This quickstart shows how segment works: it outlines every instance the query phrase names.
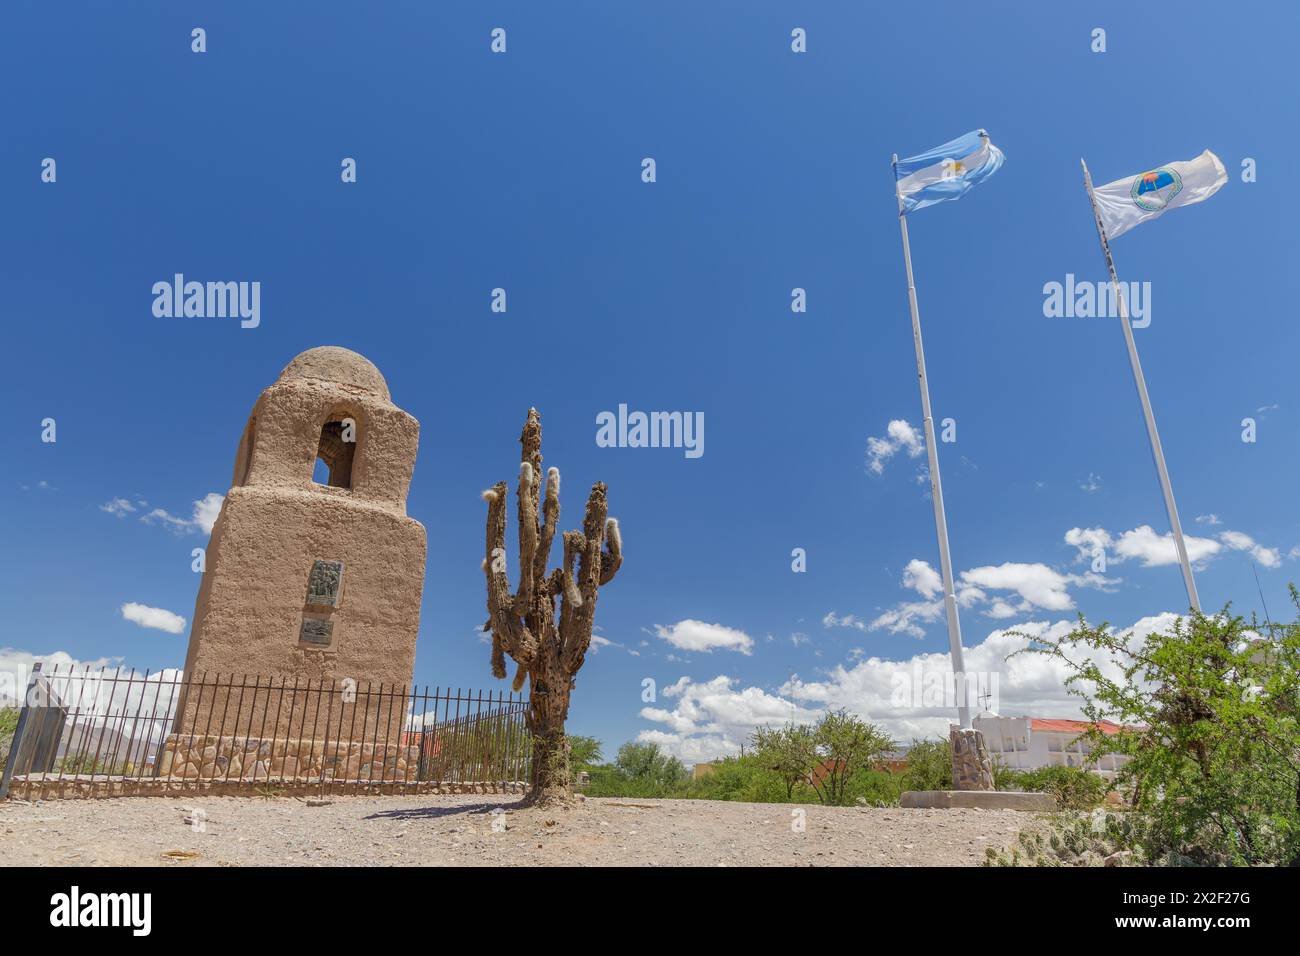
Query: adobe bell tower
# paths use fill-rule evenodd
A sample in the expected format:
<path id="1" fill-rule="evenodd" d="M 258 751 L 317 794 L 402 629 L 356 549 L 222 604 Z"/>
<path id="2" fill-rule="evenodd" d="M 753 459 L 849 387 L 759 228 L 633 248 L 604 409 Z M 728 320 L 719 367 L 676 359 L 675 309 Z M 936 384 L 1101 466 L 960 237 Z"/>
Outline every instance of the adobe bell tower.
<path id="1" fill-rule="evenodd" d="M 418 420 L 393 404 L 384 377 L 370 361 L 347 349 L 325 345 L 299 354 L 258 398 L 239 444 L 232 482 L 211 535 L 184 668 L 192 680 L 208 673 L 311 680 L 345 679 L 402 687 L 411 683 L 426 559 L 426 529 L 406 514 L 406 500 L 418 447 Z M 312 475 L 318 458 L 328 470 L 319 483 Z"/>

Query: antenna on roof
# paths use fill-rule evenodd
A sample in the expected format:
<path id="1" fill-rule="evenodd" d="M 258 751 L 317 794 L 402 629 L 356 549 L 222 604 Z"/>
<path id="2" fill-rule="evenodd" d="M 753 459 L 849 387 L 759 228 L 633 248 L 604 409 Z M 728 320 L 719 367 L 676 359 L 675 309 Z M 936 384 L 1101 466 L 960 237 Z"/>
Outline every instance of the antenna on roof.
<path id="1" fill-rule="evenodd" d="M 1271 632 L 1272 626 L 1269 615 L 1258 576 L 1256 562 L 1252 559 L 1251 561 L 1253 574 L 1257 585 L 1257 589 L 1268 625 Z"/>

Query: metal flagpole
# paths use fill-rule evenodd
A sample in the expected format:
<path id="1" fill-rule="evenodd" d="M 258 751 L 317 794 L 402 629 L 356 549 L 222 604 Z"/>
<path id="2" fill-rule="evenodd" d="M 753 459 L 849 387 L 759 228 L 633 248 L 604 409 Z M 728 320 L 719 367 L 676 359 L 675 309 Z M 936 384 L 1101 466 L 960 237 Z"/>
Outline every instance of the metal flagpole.
<path id="1" fill-rule="evenodd" d="M 941 567 L 951 660 L 953 666 L 960 728 L 971 729 L 970 705 L 965 696 L 967 685 L 964 675 L 963 652 L 953 578 L 935 435 L 931 409 L 918 308 L 910 252 L 904 202 L 895 173 L 895 189 L 898 205 L 907 283 L 923 417 L 924 437 L 928 454 L 928 464 Z M 894 153 L 892 162 L 896 168 L 898 156 Z"/>
<path id="2" fill-rule="evenodd" d="M 1126 299 L 1119 283 L 1103 222 L 1097 204 L 1093 185 L 1086 162 L 1081 158 L 1084 179 L 1120 314 L 1120 320 L 1125 338 L 1134 379 L 1141 402 L 1153 457 L 1160 480 L 1165 504 L 1181 567 L 1190 606 L 1199 614 L 1201 609 L 1165 459 L 1129 319 Z"/>

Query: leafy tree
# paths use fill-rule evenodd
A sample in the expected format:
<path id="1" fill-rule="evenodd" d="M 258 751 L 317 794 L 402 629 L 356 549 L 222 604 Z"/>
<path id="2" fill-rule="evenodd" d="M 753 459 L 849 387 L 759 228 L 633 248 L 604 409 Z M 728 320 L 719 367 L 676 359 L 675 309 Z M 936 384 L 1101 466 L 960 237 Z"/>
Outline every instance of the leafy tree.
<path id="1" fill-rule="evenodd" d="M 569 745 L 571 766 L 574 772 L 583 771 L 589 771 L 595 766 L 604 762 L 602 751 L 602 742 L 595 737 L 578 735 L 571 735 L 567 737 Z"/>
<path id="2" fill-rule="evenodd" d="M 913 740 L 907 756 L 906 770 L 903 775 L 903 788 L 907 790 L 952 790 L 952 759 L 951 740 L 944 739 Z"/>
<path id="3" fill-rule="evenodd" d="M 688 774 L 680 760 L 662 752 L 657 744 L 629 742 L 620 747 L 615 762 L 615 767 L 633 782 L 664 788 L 684 782 Z"/>
<path id="4" fill-rule="evenodd" d="M 1068 670 L 1067 687 L 1084 700 L 1084 713 L 1093 722 L 1109 718 L 1125 727 L 1118 734 L 1106 734 L 1095 728 L 1085 736 L 1094 756 L 1107 753 L 1128 755 L 1117 782 L 1132 789 L 1133 806 L 1139 812 L 1148 859 L 1172 858 L 1211 864 L 1299 864 L 1300 856 L 1300 623 L 1259 626 L 1225 609 L 1212 617 L 1194 613 L 1163 633 L 1118 632 L 1107 625 L 1089 626 L 1083 618 L 1063 639 L 1041 639 L 1021 653 L 1042 653 L 1062 662 Z M 1291 586 L 1291 599 L 1300 612 L 1300 594 Z"/>
<path id="5" fill-rule="evenodd" d="M 3 771 L 7 761 L 20 712 L 17 707 L 0 707 L 0 771 Z"/>
<path id="6" fill-rule="evenodd" d="M 812 784 L 822 802 L 831 805 L 842 805 L 847 802 L 849 782 L 856 770 L 872 767 L 883 754 L 896 748 L 895 742 L 880 730 L 842 709 L 827 712 L 813 727 L 812 732 L 820 762 L 812 769 L 810 776 Z"/>
<path id="7" fill-rule="evenodd" d="M 777 775 L 783 783 L 787 801 L 791 798 L 796 785 L 807 781 L 810 770 L 818 762 L 817 747 L 812 727 L 805 725 L 790 725 L 778 728 L 764 727 L 757 728 L 752 734 L 753 756 L 757 765 Z"/>

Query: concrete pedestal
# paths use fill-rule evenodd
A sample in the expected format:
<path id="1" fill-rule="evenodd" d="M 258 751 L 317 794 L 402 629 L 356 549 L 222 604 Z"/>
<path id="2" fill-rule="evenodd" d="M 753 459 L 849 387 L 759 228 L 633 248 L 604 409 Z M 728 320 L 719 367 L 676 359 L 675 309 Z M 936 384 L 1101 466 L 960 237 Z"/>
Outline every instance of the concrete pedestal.
<path id="1" fill-rule="evenodd" d="M 1025 811 L 1052 811 L 1057 809 L 1056 801 L 1050 794 L 1037 792 L 933 790 L 929 791 L 909 791 L 902 794 L 900 804 L 902 808 L 925 809 L 1005 809 Z"/>

